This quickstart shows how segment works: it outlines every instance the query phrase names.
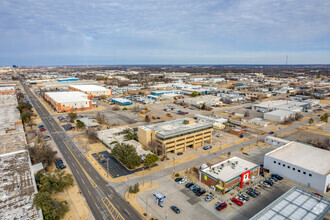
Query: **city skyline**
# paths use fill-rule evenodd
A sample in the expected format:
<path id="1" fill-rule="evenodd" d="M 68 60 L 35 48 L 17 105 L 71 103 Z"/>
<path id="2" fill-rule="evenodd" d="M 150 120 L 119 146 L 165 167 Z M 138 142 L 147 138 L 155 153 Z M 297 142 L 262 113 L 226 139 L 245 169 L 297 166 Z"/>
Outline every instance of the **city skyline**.
<path id="1" fill-rule="evenodd" d="M 207 1 L 203 2 L 188 0 L 178 2 L 174 1 L 114 1 L 110 2 L 99 0 L 95 2 L 83 1 L 61 1 L 54 5 L 49 1 L 27 1 L 23 2 L 3 0 L 0 12 L 2 16 L 0 23 L 0 65 L 75 65 L 182 64 L 285 64 L 288 55 L 288 64 L 330 64 L 330 13 L 330 2 L 326 1 L 262 1 L 258 0 L 246 1 Z"/>

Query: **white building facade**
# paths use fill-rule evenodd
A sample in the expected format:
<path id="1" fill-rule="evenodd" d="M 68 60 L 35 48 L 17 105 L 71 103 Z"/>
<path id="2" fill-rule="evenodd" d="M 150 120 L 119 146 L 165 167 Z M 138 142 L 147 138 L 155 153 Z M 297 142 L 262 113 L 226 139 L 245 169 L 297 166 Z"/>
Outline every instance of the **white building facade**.
<path id="1" fill-rule="evenodd" d="M 264 157 L 264 167 L 273 173 L 276 173 L 283 177 L 299 183 L 307 187 L 309 187 L 322 193 L 328 192 L 330 189 L 330 176 L 329 172 L 330 168 L 330 152 L 326 150 L 321 149 L 311 146 L 295 142 L 291 142 L 280 147 L 268 153 Z"/>

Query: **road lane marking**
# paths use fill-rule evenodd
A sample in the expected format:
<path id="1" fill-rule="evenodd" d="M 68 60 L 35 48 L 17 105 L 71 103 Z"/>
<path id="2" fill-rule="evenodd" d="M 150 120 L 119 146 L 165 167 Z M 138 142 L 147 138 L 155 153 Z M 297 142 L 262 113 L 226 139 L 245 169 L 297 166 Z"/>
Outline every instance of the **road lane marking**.
<path id="1" fill-rule="evenodd" d="M 124 218 L 123 217 L 113 205 L 107 197 L 103 197 L 101 200 L 105 206 L 112 217 L 112 218 L 116 220 L 120 216 L 122 220 L 124 220 Z M 112 212 L 116 211 L 117 216 L 115 218 L 114 214 L 116 214 Z M 112 209 L 111 211 L 109 208 L 110 206 Z"/>

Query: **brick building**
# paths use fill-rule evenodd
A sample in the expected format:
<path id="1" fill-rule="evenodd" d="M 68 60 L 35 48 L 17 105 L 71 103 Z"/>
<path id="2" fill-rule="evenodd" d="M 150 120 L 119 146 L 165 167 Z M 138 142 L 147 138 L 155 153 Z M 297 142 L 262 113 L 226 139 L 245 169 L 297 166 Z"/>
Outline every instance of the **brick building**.
<path id="1" fill-rule="evenodd" d="M 211 166 L 203 165 L 199 171 L 199 180 L 210 187 L 214 186 L 217 191 L 222 191 L 222 195 L 228 192 L 232 189 L 238 186 L 242 188 L 244 184 L 249 184 L 250 181 L 256 178 L 259 174 L 259 170 L 260 166 L 258 165 L 242 159 L 238 157 L 233 157 L 229 159 L 216 164 Z"/>

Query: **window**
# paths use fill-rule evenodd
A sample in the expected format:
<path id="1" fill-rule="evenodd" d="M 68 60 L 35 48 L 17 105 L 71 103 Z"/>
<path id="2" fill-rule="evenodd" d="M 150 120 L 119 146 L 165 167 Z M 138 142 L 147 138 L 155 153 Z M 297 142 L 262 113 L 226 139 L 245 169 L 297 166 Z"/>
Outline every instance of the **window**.
<path id="1" fill-rule="evenodd" d="M 303 172 L 303 174 L 306 174 L 306 172 Z"/>
<path id="2" fill-rule="evenodd" d="M 276 161 L 273 162 L 276 163 Z"/>
<path id="3" fill-rule="evenodd" d="M 295 170 L 295 168 L 292 169 Z"/>
<path id="4" fill-rule="evenodd" d="M 301 172 L 299 169 L 298 172 Z"/>
<path id="5" fill-rule="evenodd" d="M 278 163 L 278 165 L 281 165 L 281 163 Z"/>
<path id="6" fill-rule="evenodd" d="M 287 166 L 288 169 L 290 169 L 290 166 Z"/>
<path id="7" fill-rule="evenodd" d="M 283 164 L 283 167 L 285 167 L 285 164 Z"/>
<path id="8" fill-rule="evenodd" d="M 310 178 L 312 175 L 313 174 L 309 174 Z"/>

